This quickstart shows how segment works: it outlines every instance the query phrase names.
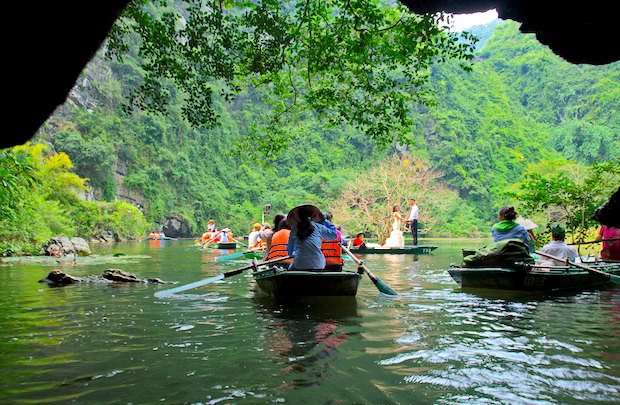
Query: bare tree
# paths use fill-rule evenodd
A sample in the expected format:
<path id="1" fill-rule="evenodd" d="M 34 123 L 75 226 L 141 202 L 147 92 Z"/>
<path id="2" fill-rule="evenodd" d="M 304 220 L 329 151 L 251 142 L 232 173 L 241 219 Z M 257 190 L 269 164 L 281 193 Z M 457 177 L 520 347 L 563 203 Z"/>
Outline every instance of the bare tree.
<path id="1" fill-rule="evenodd" d="M 377 234 L 380 244 L 384 244 L 391 231 L 392 213 L 392 206 L 399 205 L 403 217 L 407 218 L 409 209 L 408 198 L 415 198 L 420 208 L 420 219 L 423 223 L 425 232 L 430 234 L 437 222 L 435 214 L 446 208 L 446 196 L 450 191 L 439 184 L 438 180 L 442 174 L 436 170 L 430 169 L 422 160 L 412 160 L 406 157 L 393 156 L 357 178 L 345 186 L 341 195 L 333 207 L 333 212 L 337 219 L 339 224 L 353 234 L 358 232 L 369 231 Z"/>

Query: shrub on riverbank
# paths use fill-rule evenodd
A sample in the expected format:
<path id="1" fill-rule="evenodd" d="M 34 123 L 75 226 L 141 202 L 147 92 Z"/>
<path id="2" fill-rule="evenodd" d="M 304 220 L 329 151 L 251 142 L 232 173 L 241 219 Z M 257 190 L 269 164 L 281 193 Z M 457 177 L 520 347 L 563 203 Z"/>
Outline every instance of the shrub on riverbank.
<path id="1" fill-rule="evenodd" d="M 83 179 L 71 172 L 72 162 L 65 153 L 52 154 L 44 144 L 27 144 L 0 151 L 0 231 L 0 256 L 25 255 L 34 255 L 39 253 L 42 244 L 53 236 L 63 234 L 88 238 L 97 238 L 102 232 L 110 232 L 122 239 L 130 239 L 140 237 L 146 233 L 148 225 L 143 215 L 136 207 L 120 201 L 110 202 L 84 201 L 77 193 L 87 190 L 87 179 Z"/>

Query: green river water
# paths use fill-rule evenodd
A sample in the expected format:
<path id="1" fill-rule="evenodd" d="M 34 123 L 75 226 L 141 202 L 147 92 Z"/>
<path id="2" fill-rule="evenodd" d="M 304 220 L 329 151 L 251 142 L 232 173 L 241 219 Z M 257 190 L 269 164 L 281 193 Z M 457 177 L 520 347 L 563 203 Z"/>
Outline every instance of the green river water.
<path id="1" fill-rule="evenodd" d="M 438 241 L 439 248 L 429 255 L 364 255 L 365 265 L 400 294 L 394 298 L 381 295 L 365 275 L 356 298 L 347 299 L 324 298 L 282 303 L 257 295 L 251 275 L 243 274 L 163 299 L 154 298 L 153 293 L 173 286 L 145 284 L 117 285 L 75 285 L 56 288 L 37 282 L 56 267 L 76 276 L 99 275 L 107 268 L 122 269 L 143 278 L 154 277 L 185 284 L 245 265 L 247 261 L 214 262 L 214 258 L 229 251 L 200 250 L 189 240 L 91 245 L 97 256 L 77 259 L 77 264 L 38 259 L 6 260 L 0 264 L 0 403 L 14 404 L 274 404 L 620 404 L 620 289 L 538 294 L 485 290 L 461 290 L 446 271 L 450 264 L 460 262 L 462 248 L 480 247 L 481 241 Z"/>

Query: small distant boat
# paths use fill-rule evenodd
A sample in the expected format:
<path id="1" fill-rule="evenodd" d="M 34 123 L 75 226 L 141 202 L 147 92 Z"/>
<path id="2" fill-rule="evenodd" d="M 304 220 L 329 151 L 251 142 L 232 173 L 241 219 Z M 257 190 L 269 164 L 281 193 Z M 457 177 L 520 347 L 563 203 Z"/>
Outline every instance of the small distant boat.
<path id="1" fill-rule="evenodd" d="M 463 288 L 484 288 L 533 291 L 545 291 L 565 289 L 581 289 L 610 285 L 614 285 L 609 279 L 580 268 L 566 266 L 526 265 L 519 268 L 489 267 L 474 268 L 453 266 L 448 271 L 452 278 Z M 620 275 L 620 264 L 606 264 L 601 262 L 597 264 L 588 264 L 589 267 L 614 275 Z"/>
<path id="2" fill-rule="evenodd" d="M 233 241 L 234 242 L 215 242 L 201 246 L 205 249 L 220 249 L 227 250 L 236 249 L 240 247 L 240 245 Z"/>
<path id="3" fill-rule="evenodd" d="M 278 267 L 272 267 L 265 270 L 253 273 L 253 277 L 261 291 L 269 295 L 277 297 L 297 297 L 320 296 L 355 296 L 359 286 L 361 275 L 356 272 L 347 271 L 333 272 L 320 272 L 297 270 L 289 270 Z"/>
<path id="4" fill-rule="evenodd" d="M 361 248 L 357 247 L 353 247 L 349 250 L 354 253 L 365 254 L 428 254 L 439 247 L 436 245 L 418 245 L 414 246 L 406 246 L 403 248 L 391 248 L 371 247 Z"/>
<path id="5" fill-rule="evenodd" d="M 212 247 L 219 249 L 235 249 L 239 247 L 237 243 L 235 242 L 222 242 L 220 243 L 216 243 L 211 246 Z"/>
<path id="6" fill-rule="evenodd" d="M 168 237 L 147 237 L 146 240 L 170 240 L 174 238 Z"/>

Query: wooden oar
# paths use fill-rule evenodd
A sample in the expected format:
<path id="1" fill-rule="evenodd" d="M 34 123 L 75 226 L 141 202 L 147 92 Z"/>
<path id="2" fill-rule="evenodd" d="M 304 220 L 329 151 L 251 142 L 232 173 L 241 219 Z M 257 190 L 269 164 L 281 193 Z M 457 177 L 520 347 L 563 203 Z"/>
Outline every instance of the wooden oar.
<path id="1" fill-rule="evenodd" d="M 222 261 L 231 260 L 242 257 L 246 255 L 252 254 L 256 252 L 257 251 L 245 250 L 247 251 L 238 252 L 216 258 L 215 261 Z"/>
<path id="2" fill-rule="evenodd" d="M 587 271 L 591 273 L 602 277 L 616 284 L 620 284 L 620 278 L 619 276 L 604 272 L 582 264 L 573 262 L 539 251 L 535 251 L 536 254 L 543 256 L 562 262 Z"/>
<path id="3" fill-rule="evenodd" d="M 364 265 L 362 261 L 355 256 L 348 248 L 341 244 L 340 245 L 343 251 L 360 266 L 369 277 L 374 284 L 378 289 L 381 292 L 388 295 L 399 295 L 391 287 L 376 276 Z"/>
<path id="4" fill-rule="evenodd" d="M 258 249 L 254 250 L 250 249 L 251 250 L 245 250 L 241 252 L 237 252 L 229 255 L 219 257 L 214 260 L 217 261 L 222 261 L 231 260 L 245 256 L 246 256 L 259 253 L 264 253 L 265 249 Z"/>
<path id="5" fill-rule="evenodd" d="M 201 242 L 200 247 L 204 249 L 209 247 L 210 244 L 214 242 L 214 240 L 213 239 L 209 239 L 209 240 L 205 242 Z"/>
<path id="6" fill-rule="evenodd" d="M 242 246 L 247 247 L 248 247 L 247 244 L 245 244 L 238 240 L 233 239 L 233 241 L 234 241 Z"/>
<path id="7" fill-rule="evenodd" d="M 571 243 L 567 245 L 577 245 L 590 244 L 606 242 L 611 241 L 620 241 L 620 238 L 615 238 L 613 239 L 603 239 L 595 241 L 583 242 Z"/>
<path id="8" fill-rule="evenodd" d="M 184 291 L 212 283 L 241 273 L 245 270 L 264 266 L 292 258 L 290 256 L 286 256 L 268 261 L 260 262 L 254 261 L 252 265 L 245 266 L 237 269 L 231 270 L 217 276 L 201 280 L 188 284 L 165 290 L 159 291 L 154 294 L 155 297 L 160 297 L 170 295 L 179 292 Z"/>

